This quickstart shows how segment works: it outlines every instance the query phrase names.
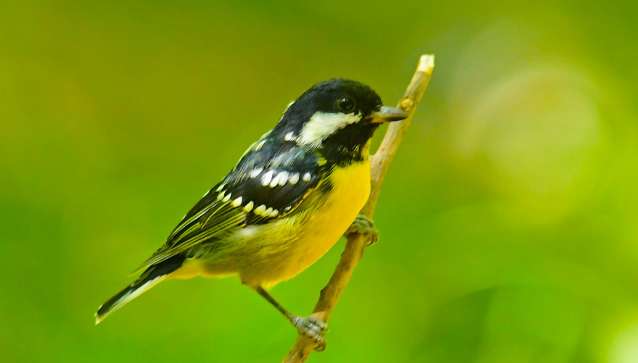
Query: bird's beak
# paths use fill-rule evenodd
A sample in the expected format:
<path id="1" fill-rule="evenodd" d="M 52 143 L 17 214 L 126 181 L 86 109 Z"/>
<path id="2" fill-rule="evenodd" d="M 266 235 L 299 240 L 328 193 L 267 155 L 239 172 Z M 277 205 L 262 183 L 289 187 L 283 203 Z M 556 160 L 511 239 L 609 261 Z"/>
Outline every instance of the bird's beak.
<path id="1" fill-rule="evenodd" d="M 370 118 L 370 122 L 376 124 L 387 122 L 397 121 L 405 119 L 407 115 L 404 111 L 399 108 L 395 107 L 386 106 L 382 106 L 379 111 L 372 113 Z"/>

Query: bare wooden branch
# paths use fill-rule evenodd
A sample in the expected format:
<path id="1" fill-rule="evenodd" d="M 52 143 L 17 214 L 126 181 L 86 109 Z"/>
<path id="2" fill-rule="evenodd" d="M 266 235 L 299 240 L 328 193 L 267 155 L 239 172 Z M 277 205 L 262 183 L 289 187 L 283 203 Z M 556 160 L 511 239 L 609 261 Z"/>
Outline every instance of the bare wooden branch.
<path id="1" fill-rule="evenodd" d="M 409 115 L 406 119 L 400 122 L 390 124 L 381 144 L 376 152 L 371 158 L 371 192 L 368 200 L 361 213 L 372 219 L 379 196 L 384 178 L 403 138 L 404 134 L 411 123 L 413 114 L 427 87 L 431 78 L 434 67 L 434 55 L 422 55 L 420 59 L 416 70 L 399 105 Z M 313 316 L 327 322 L 332 310 L 338 301 L 344 288 L 348 285 L 355 267 L 361 258 L 365 247 L 368 243 L 367 238 L 363 235 L 351 235 L 348 239 L 344 251 L 336 268 L 328 283 L 321 291 L 320 296 L 314 308 Z M 284 359 L 284 363 L 295 363 L 304 362 L 315 347 L 314 342 L 304 336 L 299 336 L 295 344 Z"/>

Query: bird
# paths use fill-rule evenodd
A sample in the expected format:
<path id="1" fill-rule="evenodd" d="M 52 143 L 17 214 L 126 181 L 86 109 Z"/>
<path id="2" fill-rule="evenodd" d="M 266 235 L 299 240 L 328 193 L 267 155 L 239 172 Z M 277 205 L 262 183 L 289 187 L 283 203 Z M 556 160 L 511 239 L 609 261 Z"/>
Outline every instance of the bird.
<path id="1" fill-rule="evenodd" d="M 369 149 L 372 136 L 381 124 L 401 120 L 408 116 L 398 107 L 384 106 L 379 95 L 370 87 L 354 80 L 336 78 L 314 84 L 286 107 L 280 119 L 273 128 L 262 136 L 247 149 L 234 167 L 197 202 L 170 233 L 164 244 L 149 257 L 138 270 L 139 277 L 100 306 L 95 315 L 96 325 L 112 313 L 161 282 L 170 279 L 184 279 L 198 276 L 213 277 L 237 276 L 243 284 L 253 289 L 277 309 L 300 333 L 313 339 L 318 346 L 325 344 L 323 338 L 327 325 L 318 318 L 297 316 L 285 309 L 267 290 L 280 282 L 293 278 L 323 256 L 342 236 L 352 233 L 365 233 L 376 238 L 376 229 L 372 221 L 359 213 L 370 193 L 370 170 Z"/>

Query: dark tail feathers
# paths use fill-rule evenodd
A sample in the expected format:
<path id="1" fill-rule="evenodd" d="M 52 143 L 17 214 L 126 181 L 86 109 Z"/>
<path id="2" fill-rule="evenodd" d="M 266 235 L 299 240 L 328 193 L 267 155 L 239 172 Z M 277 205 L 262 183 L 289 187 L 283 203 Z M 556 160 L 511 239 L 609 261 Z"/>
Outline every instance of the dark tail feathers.
<path id="1" fill-rule="evenodd" d="M 167 275 L 181 267 L 185 259 L 184 255 L 176 255 L 155 265 L 150 266 L 142 273 L 138 279 L 109 299 L 99 307 L 95 315 L 97 325 L 112 312 L 117 310 L 166 278 Z"/>

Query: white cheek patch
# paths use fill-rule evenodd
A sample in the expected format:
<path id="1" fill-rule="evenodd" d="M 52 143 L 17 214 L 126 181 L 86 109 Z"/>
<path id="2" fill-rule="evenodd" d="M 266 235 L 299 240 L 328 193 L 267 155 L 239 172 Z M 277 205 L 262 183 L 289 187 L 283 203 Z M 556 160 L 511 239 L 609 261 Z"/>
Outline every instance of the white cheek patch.
<path id="1" fill-rule="evenodd" d="M 309 121 L 305 123 L 297 140 L 299 144 L 318 146 L 326 138 L 337 131 L 349 125 L 360 121 L 362 117 L 358 114 L 352 113 L 348 114 L 340 113 L 331 113 L 317 112 L 312 115 Z"/>

